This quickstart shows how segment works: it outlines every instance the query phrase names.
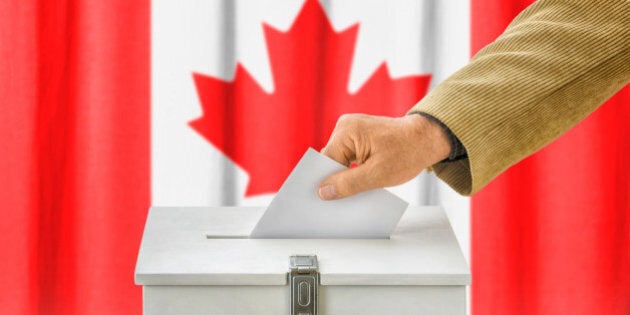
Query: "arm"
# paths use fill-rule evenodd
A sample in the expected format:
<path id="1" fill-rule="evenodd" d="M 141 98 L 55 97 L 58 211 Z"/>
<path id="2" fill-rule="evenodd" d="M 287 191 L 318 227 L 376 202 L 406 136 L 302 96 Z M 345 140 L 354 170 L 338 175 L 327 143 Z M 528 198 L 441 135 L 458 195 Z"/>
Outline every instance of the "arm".
<path id="1" fill-rule="evenodd" d="M 542 0 L 532 5 L 520 14 L 497 40 L 484 48 L 463 68 L 442 83 L 412 109 L 410 113 L 421 112 L 428 113 L 444 123 L 460 139 L 468 154 L 468 159 L 451 163 L 439 163 L 433 166 L 437 175 L 462 194 L 473 194 L 506 169 L 551 142 L 580 121 L 630 81 L 630 1 L 622 0 L 596 1 L 564 1 Z"/>
<path id="2" fill-rule="evenodd" d="M 423 159 L 420 164 L 429 162 L 436 174 L 462 195 L 473 194 L 506 169 L 550 142 L 575 125 L 630 81 L 630 0 L 576 0 L 570 1 L 540 0 L 521 13 L 498 39 L 483 49 L 463 68 L 440 84 L 413 108 L 409 113 L 426 113 L 440 121 L 454 133 L 466 149 L 467 158 L 452 162 L 437 160 L 435 155 L 430 161 Z M 343 156 L 353 156 L 351 145 L 341 149 L 337 145 L 345 135 L 336 130 L 323 152 L 338 160 L 341 153 L 330 154 L 326 152 L 344 151 Z M 329 185 L 340 186 L 340 190 L 355 193 L 366 189 L 345 189 L 363 178 L 359 177 L 348 180 L 340 172 L 323 182 L 322 187 Z M 442 146 L 446 138 L 427 139 L 427 145 L 410 142 L 395 151 L 408 151 L 415 146 L 425 151 L 431 148 L 430 142 Z M 393 175 L 386 175 L 382 178 L 372 178 L 370 188 L 389 186 Z M 375 168 L 397 163 L 407 164 L 414 161 L 389 160 L 378 158 Z M 379 156 L 378 152 L 361 153 L 364 156 Z M 354 143 L 354 151 L 361 150 L 361 143 Z M 397 177 L 411 178 L 419 173 L 412 174 Z M 338 197 L 350 195 L 337 191 Z"/>

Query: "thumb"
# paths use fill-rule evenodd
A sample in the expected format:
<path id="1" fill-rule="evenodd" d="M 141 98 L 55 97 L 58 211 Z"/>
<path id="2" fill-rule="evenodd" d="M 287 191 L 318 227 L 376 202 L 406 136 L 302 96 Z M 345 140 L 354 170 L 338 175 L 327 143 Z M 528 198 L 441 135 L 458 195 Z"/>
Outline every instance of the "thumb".
<path id="1" fill-rule="evenodd" d="M 356 167 L 347 169 L 336 173 L 324 180 L 319 186 L 318 193 L 321 200 L 333 200 L 348 197 L 358 193 L 379 187 L 375 182 L 373 176 L 373 168 L 369 163 L 365 163 Z"/>

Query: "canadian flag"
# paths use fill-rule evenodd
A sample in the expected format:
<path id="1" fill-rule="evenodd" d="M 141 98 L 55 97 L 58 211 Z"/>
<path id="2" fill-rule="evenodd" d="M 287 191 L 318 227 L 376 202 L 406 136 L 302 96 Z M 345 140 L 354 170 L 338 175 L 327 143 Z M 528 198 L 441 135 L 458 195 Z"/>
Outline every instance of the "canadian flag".
<path id="1" fill-rule="evenodd" d="M 133 270 L 148 206 L 266 205 L 307 147 L 322 148 L 339 115 L 351 112 L 399 117 L 441 81 L 466 63 L 472 54 L 498 36 L 516 14 L 531 2 L 518 0 L 388 1 L 247 0 L 231 1 L 44 1 L 26 0 L 0 4 L 0 193 L 1 216 L 0 225 L 0 314 L 141 314 L 141 289 L 133 284 Z M 512 168 L 471 199 L 459 196 L 431 174 L 422 173 L 417 179 L 391 190 L 413 204 L 440 204 L 446 209 L 459 241 L 473 268 L 471 311 L 476 314 L 630 314 L 630 135 L 630 92 L 627 87 L 584 121 L 546 148 Z"/>
<path id="2" fill-rule="evenodd" d="M 307 147 L 323 148 L 339 115 L 346 113 L 364 113 L 393 116 L 403 115 L 427 92 L 428 88 L 465 63 L 469 57 L 466 2 L 439 5 L 410 1 L 389 3 L 385 1 L 370 3 L 299 1 L 239 1 L 229 2 L 172 4 L 153 3 L 152 81 L 153 201 L 157 204 L 264 204 L 280 186 Z M 419 201 L 427 193 L 417 181 L 397 190 L 406 198 Z"/>

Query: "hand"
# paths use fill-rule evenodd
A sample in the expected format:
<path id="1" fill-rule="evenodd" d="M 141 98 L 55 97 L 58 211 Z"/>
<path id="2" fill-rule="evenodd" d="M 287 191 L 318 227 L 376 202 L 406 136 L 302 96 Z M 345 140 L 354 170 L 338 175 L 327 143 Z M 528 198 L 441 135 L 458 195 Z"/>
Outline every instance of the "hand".
<path id="1" fill-rule="evenodd" d="M 347 166 L 356 161 L 356 167 L 341 171 L 330 176 L 321 183 L 318 192 L 319 197 L 324 200 L 339 199 L 372 189 L 393 186 L 407 182 L 416 176 L 424 169 L 448 157 L 450 150 L 450 143 L 444 130 L 436 123 L 420 115 L 411 115 L 395 118 L 357 114 L 340 116 L 328 142 L 322 153 L 342 164 Z"/>

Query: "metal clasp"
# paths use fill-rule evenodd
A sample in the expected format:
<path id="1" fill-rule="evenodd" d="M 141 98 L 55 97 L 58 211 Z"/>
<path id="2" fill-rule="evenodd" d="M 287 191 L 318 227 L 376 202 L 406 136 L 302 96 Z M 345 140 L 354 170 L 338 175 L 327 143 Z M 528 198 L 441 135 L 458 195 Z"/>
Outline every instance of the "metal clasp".
<path id="1" fill-rule="evenodd" d="M 291 315 L 317 315 L 317 302 L 319 278 L 317 255 L 305 256 L 296 255 L 290 257 L 290 266 L 289 279 L 291 299 Z"/>

